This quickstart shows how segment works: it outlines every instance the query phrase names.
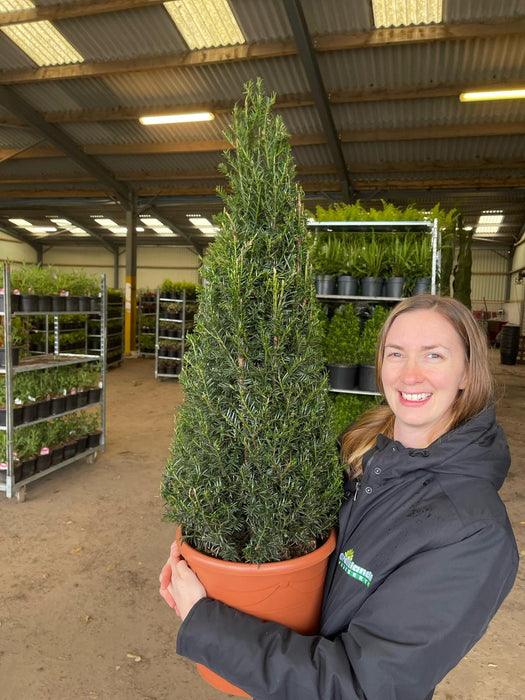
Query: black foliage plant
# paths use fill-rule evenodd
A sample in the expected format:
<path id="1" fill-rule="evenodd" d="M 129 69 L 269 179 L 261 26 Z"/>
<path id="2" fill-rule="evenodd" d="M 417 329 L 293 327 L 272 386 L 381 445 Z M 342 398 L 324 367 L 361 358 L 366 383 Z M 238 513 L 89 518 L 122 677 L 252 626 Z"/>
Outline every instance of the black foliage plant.
<path id="1" fill-rule="evenodd" d="M 201 270 L 205 283 L 199 294 L 199 304 L 181 378 L 186 398 L 177 415 L 171 453 L 161 487 L 168 519 L 181 525 L 184 536 L 194 548 L 224 560 L 253 563 L 285 560 L 314 550 L 336 521 L 341 494 L 341 471 L 334 442 L 331 407 L 320 349 L 321 320 L 313 286 L 307 241 L 307 228 L 288 135 L 282 119 L 271 112 L 274 99 L 264 96 L 261 80 L 245 85 L 245 103 L 234 108 L 232 125 L 226 135 L 231 146 L 221 167 L 227 177 L 229 190 L 220 192 L 226 208 L 215 220 L 221 230 L 208 249 Z"/>

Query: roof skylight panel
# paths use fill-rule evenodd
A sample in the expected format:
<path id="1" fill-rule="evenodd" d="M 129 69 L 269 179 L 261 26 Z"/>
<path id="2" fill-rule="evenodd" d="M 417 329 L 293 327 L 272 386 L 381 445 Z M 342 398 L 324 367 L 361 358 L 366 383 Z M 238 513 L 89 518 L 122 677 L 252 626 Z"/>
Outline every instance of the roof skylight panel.
<path id="1" fill-rule="evenodd" d="M 227 0 L 171 0 L 163 4 L 190 49 L 198 49 L 240 44 L 245 43 L 246 40 Z"/>
<path id="2" fill-rule="evenodd" d="M 84 58 L 50 21 L 44 20 L 43 21 L 25 22 L 17 23 L 0 27 L 1 31 L 40 67 L 44 66 L 61 65 L 84 62 Z M 0 0 L 0 11 L 4 13 L 27 9 L 32 9 L 36 7 L 34 3 L 29 0 Z"/>
<path id="3" fill-rule="evenodd" d="M 0 29 L 39 66 L 47 66 L 80 63 L 84 61 L 83 57 L 63 36 L 50 21 L 37 21 L 5 26 Z"/>
<path id="4" fill-rule="evenodd" d="M 382 28 L 399 26 L 420 25 L 442 22 L 442 0 L 372 0 L 375 28 Z"/>

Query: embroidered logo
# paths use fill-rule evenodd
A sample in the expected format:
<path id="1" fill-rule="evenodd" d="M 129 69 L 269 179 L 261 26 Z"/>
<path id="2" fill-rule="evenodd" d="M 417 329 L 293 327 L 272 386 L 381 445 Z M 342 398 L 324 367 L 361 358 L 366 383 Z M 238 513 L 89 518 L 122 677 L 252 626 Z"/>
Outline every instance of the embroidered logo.
<path id="1" fill-rule="evenodd" d="M 369 587 L 373 577 L 373 573 L 357 565 L 353 560 L 355 550 L 351 549 L 339 555 L 338 563 L 347 574 L 363 583 L 368 587 Z"/>

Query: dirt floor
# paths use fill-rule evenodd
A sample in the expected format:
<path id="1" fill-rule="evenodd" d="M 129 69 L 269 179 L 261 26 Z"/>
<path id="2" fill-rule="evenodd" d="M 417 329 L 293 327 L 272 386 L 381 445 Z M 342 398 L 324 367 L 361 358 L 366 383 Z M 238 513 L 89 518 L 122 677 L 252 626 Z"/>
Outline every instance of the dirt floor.
<path id="1" fill-rule="evenodd" d="M 28 485 L 25 503 L 0 498 L 0 700 L 77 700 L 96 698 L 107 700 L 212 700 L 227 697 L 202 681 L 193 664 L 174 654 L 178 619 L 158 595 L 158 573 L 166 559 L 175 529 L 162 519 L 163 509 L 159 491 L 161 473 L 169 451 L 174 409 L 182 397 L 177 382 L 155 380 L 152 359 L 129 359 L 108 373 L 107 450 L 92 464 L 80 461 Z M 515 586 L 481 641 L 439 686 L 435 700 L 524 700 L 525 691 L 525 578 L 522 566 Z M 525 365 L 499 365 L 499 351 L 492 350 L 492 361 L 501 396 L 497 414 L 507 433 L 514 459 L 510 475 L 502 490 L 521 554 L 525 556 L 525 433 L 523 426 L 525 399 Z"/>

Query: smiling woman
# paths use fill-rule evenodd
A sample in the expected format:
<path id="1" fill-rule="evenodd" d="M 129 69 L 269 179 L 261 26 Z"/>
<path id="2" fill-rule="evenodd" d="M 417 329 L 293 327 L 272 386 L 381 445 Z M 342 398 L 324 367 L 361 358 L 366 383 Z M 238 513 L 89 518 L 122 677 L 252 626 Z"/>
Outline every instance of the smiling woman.
<path id="1" fill-rule="evenodd" d="M 497 493 L 508 472 L 510 457 L 505 435 L 495 419 L 486 342 L 470 311 L 457 300 L 429 295 L 406 298 L 391 311 L 380 333 L 376 361 L 380 389 L 389 404 L 371 410 L 342 435 L 342 457 L 347 466 L 346 496 L 340 510 L 338 540 L 326 576 L 320 632 L 316 636 L 300 635 L 282 625 L 262 621 L 211 598 L 175 547 L 161 575 L 161 593 L 183 618 L 178 640 L 178 652 L 213 669 L 257 699 L 279 700 L 365 697 L 386 700 L 430 700 L 436 685 L 478 641 L 513 584 L 518 566 L 518 552 L 505 507 Z"/>

